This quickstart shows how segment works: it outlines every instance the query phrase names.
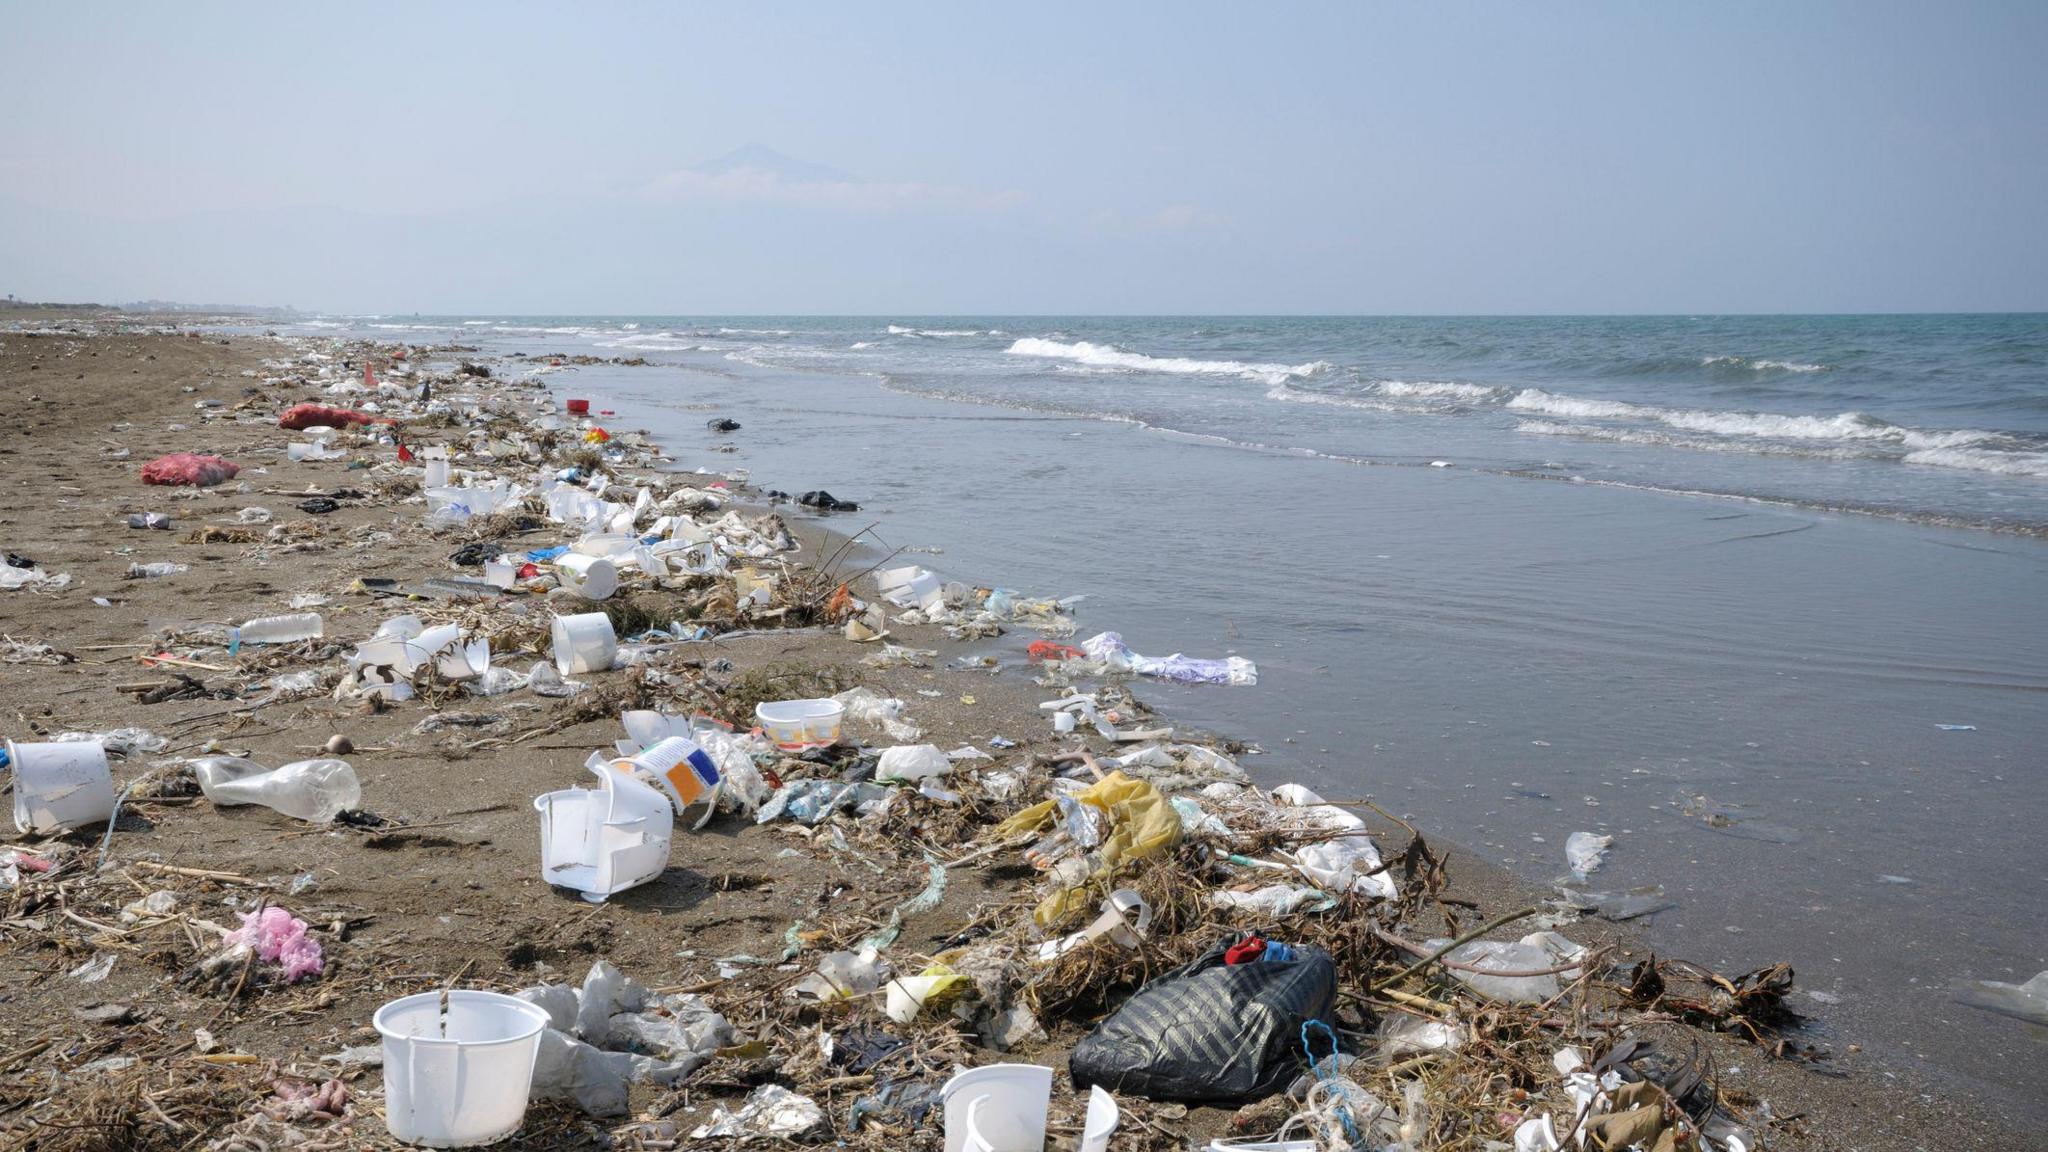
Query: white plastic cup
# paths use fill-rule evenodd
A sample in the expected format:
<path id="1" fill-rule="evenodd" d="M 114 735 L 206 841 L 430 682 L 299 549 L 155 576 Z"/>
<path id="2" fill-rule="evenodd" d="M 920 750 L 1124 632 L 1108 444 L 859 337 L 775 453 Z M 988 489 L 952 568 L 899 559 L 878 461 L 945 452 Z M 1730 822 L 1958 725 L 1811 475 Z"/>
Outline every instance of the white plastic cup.
<path id="1" fill-rule="evenodd" d="M 559 672 L 565 677 L 610 669 L 617 650 L 617 639 L 610 620 L 603 612 L 556 616 L 552 626 L 553 660 Z"/>
<path id="2" fill-rule="evenodd" d="M 448 486 L 451 478 L 451 463 L 444 458 L 440 459 L 429 458 L 424 461 L 424 488 L 444 488 Z"/>
<path id="3" fill-rule="evenodd" d="M 1053 1074 L 1050 1067 L 1027 1064 L 994 1064 L 966 1070 L 953 1076 L 942 1089 L 945 1152 L 965 1152 L 976 1144 L 982 1152 L 1038 1152 L 1042 1147 Z M 970 1132 L 978 1129 L 979 1138 L 970 1142 Z M 1035 1127 L 1036 1140 L 1029 1137 Z"/>
<path id="4" fill-rule="evenodd" d="M 108 820 L 114 814 L 115 796 L 105 748 L 99 740 L 21 744 L 5 742 L 14 776 L 14 823 L 19 832 L 49 835 Z"/>
<path id="5" fill-rule="evenodd" d="M 672 845 L 674 813 L 667 796 L 629 774 L 599 762 L 590 769 L 604 785 L 598 790 L 570 789 L 546 793 L 533 801 L 541 819 L 542 875 L 547 884 L 578 890 L 586 901 L 601 902 L 611 895 L 654 879 L 665 870 Z"/>
<path id="6" fill-rule="evenodd" d="M 613 767 L 624 773 L 645 773 L 660 782 L 679 813 L 721 785 L 721 778 L 716 763 L 694 740 L 686 736 L 669 736 L 655 742 L 634 755 L 612 760 Z"/>
<path id="7" fill-rule="evenodd" d="M 514 1133 L 523 1121 L 541 1034 L 550 1021 L 543 1009 L 510 996 L 477 990 L 419 993 L 386 1003 L 373 1017 L 383 1041 L 386 1130 L 399 1141 L 435 1147 L 466 1147 L 489 1143 Z"/>
<path id="8" fill-rule="evenodd" d="M 610 559 L 571 552 L 557 558 L 556 565 L 563 587 L 576 595 L 593 600 L 603 600 L 612 595 L 617 586 L 617 568 Z"/>
<path id="9" fill-rule="evenodd" d="M 437 657 L 437 673 L 446 680 L 459 681 L 479 678 L 487 674 L 490 667 L 490 654 L 489 643 L 486 638 L 477 638 L 465 645 L 459 644 L 451 645 Z"/>
<path id="10" fill-rule="evenodd" d="M 494 559 L 486 561 L 484 568 L 485 581 L 497 587 L 509 590 L 515 586 L 520 565 L 514 562 Z"/>

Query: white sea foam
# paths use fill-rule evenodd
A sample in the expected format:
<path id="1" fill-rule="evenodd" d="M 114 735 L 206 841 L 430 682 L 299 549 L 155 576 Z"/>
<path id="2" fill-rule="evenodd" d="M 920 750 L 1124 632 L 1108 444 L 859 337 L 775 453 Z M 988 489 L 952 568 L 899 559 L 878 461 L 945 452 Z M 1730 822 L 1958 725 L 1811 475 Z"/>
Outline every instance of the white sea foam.
<path id="1" fill-rule="evenodd" d="M 1701 358 L 1701 365 L 1706 366 L 1725 364 L 1748 368 L 1758 371 L 1782 371 L 1802 374 L 1826 371 L 1827 365 L 1801 363 L 1770 359 L 1758 359 L 1729 355 L 1709 355 Z"/>
<path id="2" fill-rule="evenodd" d="M 1288 379 L 1307 377 L 1327 370 L 1332 366 L 1321 361 L 1292 366 L 1279 364 L 1181 358 L 1160 358 L 1120 350 L 1111 345 L 1082 342 L 1065 343 L 1041 338 L 1020 338 L 1007 349 L 1008 354 L 1068 360 L 1097 367 L 1118 368 L 1166 374 L 1236 375 L 1276 385 Z"/>
<path id="3" fill-rule="evenodd" d="M 849 346 L 851 350 L 860 350 L 875 347 L 878 342 L 870 341 L 860 341 Z"/>
<path id="4" fill-rule="evenodd" d="M 1502 394 L 1500 389 L 1479 385 L 1450 382 L 1410 382 L 1394 380 L 1382 380 L 1375 385 L 1376 390 L 1385 395 L 1397 397 L 1460 399 L 1475 400 L 1492 399 Z"/>
<path id="5" fill-rule="evenodd" d="M 980 330 L 934 330 L 920 329 L 891 324 L 887 326 L 887 334 L 939 338 L 984 335 Z M 991 331 L 988 335 L 998 335 L 998 333 Z"/>
<path id="6" fill-rule="evenodd" d="M 1964 469 L 2002 474 L 2038 477 L 2048 477 L 2048 453 L 1976 448 L 1931 448 L 1910 452 L 1902 459 L 1906 463 Z"/>
<path id="7" fill-rule="evenodd" d="M 1522 389 L 1506 403 L 1510 409 L 1575 419 L 1631 420 L 1661 423 L 1673 428 L 1722 436 L 1801 440 L 1878 441 L 1896 443 L 1912 450 L 1955 448 L 1978 444 L 1997 438 L 1994 433 L 1968 429 L 1922 430 L 1896 424 L 1851 411 L 1830 416 L 1806 416 L 1766 413 L 1676 409 L 1614 401 L 1590 400 L 1545 392 L 1539 389 Z"/>
<path id="8" fill-rule="evenodd" d="M 1384 400 L 1362 397 L 1303 391 L 1282 382 L 1272 385 L 1265 394 L 1267 400 L 1386 412 L 1424 412 L 1429 410 L 1419 406 L 1395 404 Z"/>

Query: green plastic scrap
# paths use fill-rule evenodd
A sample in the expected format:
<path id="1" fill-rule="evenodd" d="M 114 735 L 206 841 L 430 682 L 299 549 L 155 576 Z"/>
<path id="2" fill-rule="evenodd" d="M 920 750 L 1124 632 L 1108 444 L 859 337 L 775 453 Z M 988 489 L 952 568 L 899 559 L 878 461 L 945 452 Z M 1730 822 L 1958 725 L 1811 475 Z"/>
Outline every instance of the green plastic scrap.
<path id="1" fill-rule="evenodd" d="M 884 949 L 899 937 L 904 918 L 933 909 L 942 901 L 946 884 L 946 869 L 929 854 L 925 853 L 928 869 L 928 884 L 917 894 L 897 905 L 891 912 L 887 924 L 861 942 L 861 948 Z"/>

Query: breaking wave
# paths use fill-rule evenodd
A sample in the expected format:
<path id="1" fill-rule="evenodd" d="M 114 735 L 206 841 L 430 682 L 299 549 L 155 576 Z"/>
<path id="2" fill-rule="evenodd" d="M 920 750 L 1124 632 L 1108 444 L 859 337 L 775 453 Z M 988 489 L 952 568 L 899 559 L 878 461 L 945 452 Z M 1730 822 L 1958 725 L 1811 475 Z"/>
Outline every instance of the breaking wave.
<path id="1" fill-rule="evenodd" d="M 1567 418 L 1648 421 L 1683 430 L 1732 437 L 1753 437 L 1780 440 L 1863 440 L 1896 443 L 1914 451 L 1965 447 L 1999 439 L 1996 433 L 1968 429 L 1920 430 L 1852 411 L 1829 416 L 1799 416 L 1768 413 L 1678 409 L 1616 401 L 1589 400 L 1524 388 L 1507 402 L 1508 409 Z"/>
<path id="2" fill-rule="evenodd" d="M 1119 350 L 1112 345 L 1083 342 L 1064 343 L 1040 338 L 1020 338 L 1007 349 L 1007 354 L 1066 360 L 1097 367 L 1170 374 L 1203 375 L 1235 375 L 1276 385 L 1290 378 L 1303 378 L 1329 370 L 1331 365 L 1323 361 L 1295 365 L 1181 358 L 1163 358 Z"/>
<path id="3" fill-rule="evenodd" d="M 1801 363 L 1770 359 L 1761 359 L 1727 355 L 1709 355 L 1701 358 L 1700 364 L 1707 367 L 1722 365 L 1762 372 L 1778 371 L 1803 374 L 1829 370 L 1827 365 Z"/>
<path id="4" fill-rule="evenodd" d="M 887 326 L 886 332 L 892 335 L 942 338 L 947 337 L 974 336 L 985 335 L 981 330 L 928 330 L 902 326 L 892 324 Z M 988 335 L 1000 334 L 991 330 Z"/>

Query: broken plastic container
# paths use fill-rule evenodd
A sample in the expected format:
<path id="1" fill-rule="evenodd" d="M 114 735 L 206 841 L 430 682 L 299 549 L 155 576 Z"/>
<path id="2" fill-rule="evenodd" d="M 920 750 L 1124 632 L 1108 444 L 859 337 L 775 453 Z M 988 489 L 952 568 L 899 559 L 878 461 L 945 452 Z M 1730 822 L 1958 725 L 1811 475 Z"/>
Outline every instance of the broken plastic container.
<path id="1" fill-rule="evenodd" d="M 667 796 L 627 773 L 602 763 L 591 768 L 603 786 L 597 790 L 566 789 L 537 796 L 533 804 L 540 815 L 543 878 L 550 884 L 578 890 L 588 902 L 601 902 L 611 895 L 658 877 L 667 866 L 673 835 L 673 811 Z"/>
<path id="2" fill-rule="evenodd" d="M 435 1147 L 466 1147 L 490 1143 L 518 1130 L 526 1110 L 538 1045 L 550 1018 L 541 1008 L 510 996 L 475 990 L 419 993 L 386 1003 L 375 1015 L 374 1024 L 382 1038 L 386 1128 L 399 1141 Z"/>
<path id="3" fill-rule="evenodd" d="M 108 820 L 112 816 L 115 798 L 105 746 L 97 740 L 20 744 L 9 740 L 4 747 L 14 772 L 14 823 L 20 832 L 48 835 Z"/>
<path id="4" fill-rule="evenodd" d="M 944 1112 L 944 1152 L 1041 1152 L 1054 1070 L 1040 1065 L 1005 1063 L 969 1069 L 953 1076 L 942 1089 Z"/>
<path id="5" fill-rule="evenodd" d="M 829 746 L 837 742 L 845 709 L 839 701 L 827 698 L 763 702 L 757 705 L 756 717 L 765 735 L 783 751 L 796 752 Z"/>
<path id="6" fill-rule="evenodd" d="M 553 659 L 557 669 L 564 677 L 609 670 L 617 651 L 617 639 L 609 617 L 601 612 L 556 617 L 552 626 Z"/>
<path id="7" fill-rule="evenodd" d="M 290 763 L 273 770 L 241 757 L 217 756 L 193 761 L 193 771 L 206 797 L 217 806 L 261 805 L 297 819 L 318 823 L 332 822 L 341 812 L 361 807 L 361 786 L 350 764 L 338 759 L 313 759 Z"/>
<path id="8" fill-rule="evenodd" d="M 668 794 L 678 813 L 705 796 L 706 792 L 717 787 L 721 779 L 715 760 L 694 741 L 684 736 L 672 736 L 660 740 L 632 756 L 611 760 L 612 767 L 627 774 L 644 774 L 655 779 Z"/>

